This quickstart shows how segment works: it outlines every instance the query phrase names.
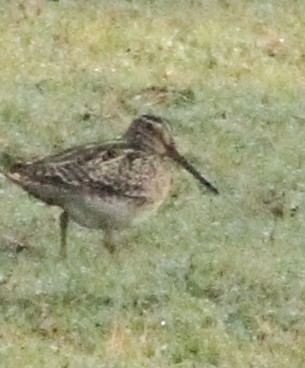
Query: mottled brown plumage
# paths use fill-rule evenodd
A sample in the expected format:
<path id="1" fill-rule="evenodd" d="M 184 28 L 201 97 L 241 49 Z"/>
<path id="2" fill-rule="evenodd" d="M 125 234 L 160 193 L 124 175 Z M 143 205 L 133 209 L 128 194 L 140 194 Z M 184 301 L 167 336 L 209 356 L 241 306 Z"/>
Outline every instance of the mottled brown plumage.
<path id="1" fill-rule="evenodd" d="M 7 176 L 33 196 L 50 205 L 56 205 L 63 209 L 60 219 L 61 233 L 61 256 L 66 257 L 66 235 L 69 218 L 83 226 L 91 228 L 102 228 L 105 232 L 105 244 L 111 251 L 113 247 L 111 236 L 113 230 L 124 228 L 145 212 L 151 212 L 159 207 L 167 196 L 170 189 L 171 179 L 171 171 L 170 164 L 173 159 L 190 172 L 203 184 L 207 186 L 217 194 L 217 189 L 204 179 L 201 174 L 178 153 L 170 133 L 168 120 L 152 115 L 142 115 L 133 121 L 121 140 L 103 144 L 95 143 L 69 149 L 43 159 L 24 163 L 16 163 L 11 167 Z"/>

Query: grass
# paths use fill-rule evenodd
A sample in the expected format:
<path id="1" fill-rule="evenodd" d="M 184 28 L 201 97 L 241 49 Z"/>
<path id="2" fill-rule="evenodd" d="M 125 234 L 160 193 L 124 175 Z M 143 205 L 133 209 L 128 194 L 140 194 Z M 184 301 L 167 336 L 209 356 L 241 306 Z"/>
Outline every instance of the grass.
<path id="1" fill-rule="evenodd" d="M 24 157 L 48 154 L 61 147 L 97 140 L 103 141 L 121 134 L 135 116 L 142 112 L 152 112 L 173 120 L 176 139 L 181 151 L 216 183 L 222 194 L 218 197 L 203 192 L 188 174 L 178 170 L 171 197 L 156 215 L 140 227 L 129 229 L 125 235 L 128 244 L 111 257 L 101 245 L 102 233 L 70 226 L 68 262 L 58 261 L 59 235 L 57 229 L 58 209 L 45 207 L 2 178 L 0 184 L 0 367 L 105 367 L 110 368 L 141 367 L 302 368 L 305 363 L 305 346 L 304 199 L 305 184 L 304 114 L 304 5 L 302 1 L 190 1 L 187 7 L 180 1 L 69 1 L 2 1 L 0 5 L 1 86 L 0 91 L 0 151 Z M 24 251 L 16 253 L 17 244 L 28 246 Z"/>

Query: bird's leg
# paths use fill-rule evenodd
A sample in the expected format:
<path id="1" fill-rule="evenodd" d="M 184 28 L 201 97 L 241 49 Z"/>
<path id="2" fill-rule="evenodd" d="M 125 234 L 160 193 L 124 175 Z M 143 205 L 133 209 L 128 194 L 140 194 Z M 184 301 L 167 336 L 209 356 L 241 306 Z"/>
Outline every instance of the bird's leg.
<path id="1" fill-rule="evenodd" d="M 108 250 L 111 254 L 112 253 L 115 251 L 115 248 L 113 240 L 113 234 L 112 230 L 108 229 L 104 231 L 104 245 Z"/>
<path id="2" fill-rule="evenodd" d="M 67 256 L 67 249 L 66 251 L 67 245 L 67 231 L 69 219 L 68 213 L 65 211 L 63 211 L 60 216 L 60 229 L 61 237 L 60 252 L 59 254 L 61 258 L 65 259 Z"/>

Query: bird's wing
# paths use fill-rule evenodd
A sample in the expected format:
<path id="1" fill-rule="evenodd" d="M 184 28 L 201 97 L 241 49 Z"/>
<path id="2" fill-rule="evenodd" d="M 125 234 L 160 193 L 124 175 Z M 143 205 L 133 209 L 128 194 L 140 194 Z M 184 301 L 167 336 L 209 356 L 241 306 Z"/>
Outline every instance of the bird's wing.
<path id="1" fill-rule="evenodd" d="M 145 188 L 144 182 L 149 181 L 149 176 L 153 175 L 153 161 L 151 157 L 129 147 L 126 143 L 119 142 L 116 144 L 91 144 L 77 147 L 66 150 L 54 155 L 29 163 L 17 163 L 13 165 L 10 171 L 11 178 L 16 175 L 20 175 L 20 180 L 15 180 L 16 182 L 24 180 L 31 181 L 36 184 L 50 184 L 58 187 L 74 189 L 82 191 L 89 191 L 102 194 L 117 195 L 136 198 L 145 198 L 147 194 Z"/>

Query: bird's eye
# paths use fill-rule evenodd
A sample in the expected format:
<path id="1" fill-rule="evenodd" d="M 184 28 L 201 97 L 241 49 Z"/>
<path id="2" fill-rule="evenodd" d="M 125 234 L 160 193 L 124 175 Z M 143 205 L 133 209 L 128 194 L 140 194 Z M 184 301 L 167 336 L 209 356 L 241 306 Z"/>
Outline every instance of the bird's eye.
<path id="1" fill-rule="evenodd" d="M 154 129 L 153 125 L 149 123 L 148 124 L 147 122 L 146 127 L 149 131 L 153 131 Z"/>

